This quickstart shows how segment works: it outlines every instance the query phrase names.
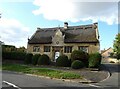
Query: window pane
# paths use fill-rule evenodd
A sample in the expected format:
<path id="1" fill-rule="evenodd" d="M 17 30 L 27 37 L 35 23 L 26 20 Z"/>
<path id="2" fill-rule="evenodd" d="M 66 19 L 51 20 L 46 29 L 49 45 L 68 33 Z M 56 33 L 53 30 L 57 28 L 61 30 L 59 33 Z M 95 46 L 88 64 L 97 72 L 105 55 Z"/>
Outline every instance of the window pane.
<path id="1" fill-rule="evenodd" d="M 88 52 L 88 46 L 79 46 L 78 49 L 84 51 L 84 52 Z"/>
<path id="2" fill-rule="evenodd" d="M 34 46 L 33 48 L 33 52 L 39 52 L 40 51 L 40 47 L 38 46 Z"/>
<path id="3" fill-rule="evenodd" d="M 64 48 L 64 52 L 67 53 L 71 53 L 72 51 L 72 47 L 70 46 L 65 46 Z"/>
<path id="4" fill-rule="evenodd" d="M 50 52 L 50 46 L 44 46 L 44 52 Z"/>

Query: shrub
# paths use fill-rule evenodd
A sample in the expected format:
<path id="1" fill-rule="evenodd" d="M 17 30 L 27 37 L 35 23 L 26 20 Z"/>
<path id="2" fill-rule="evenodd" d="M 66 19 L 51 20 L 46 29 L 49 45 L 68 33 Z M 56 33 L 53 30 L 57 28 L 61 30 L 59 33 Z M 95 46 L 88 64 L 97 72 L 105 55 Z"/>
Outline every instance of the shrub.
<path id="1" fill-rule="evenodd" d="M 82 61 L 76 60 L 72 62 L 71 67 L 74 69 L 79 69 L 84 67 L 84 63 Z"/>
<path id="2" fill-rule="evenodd" d="M 39 54 L 35 54 L 34 56 L 33 54 L 32 60 L 32 64 L 35 65 L 37 64 L 38 60 L 41 55 Z"/>
<path id="3" fill-rule="evenodd" d="M 25 64 L 31 64 L 32 60 L 32 58 L 33 54 L 31 53 L 27 53 L 26 55 L 25 62 L 24 60 Z"/>
<path id="4" fill-rule="evenodd" d="M 89 67 L 94 68 L 98 68 L 101 62 L 101 54 L 99 53 L 92 53 L 94 54 L 90 54 L 89 59 Z"/>
<path id="5" fill-rule="evenodd" d="M 62 55 L 58 57 L 56 63 L 57 66 L 66 67 L 70 66 L 70 61 L 66 55 Z"/>
<path id="6" fill-rule="evenodd" d="M 19 52 L 15 51 L 13 52 L 2 52 L 2 57 L 3 59 L 14 60 L 25 60 L 26 53 L 24 52 Z"/>
<path id="7" fill-rule="evenodd" d="M 88 53 L 85 52 L 80 50 L 74 50 L 71 54 L 71 58 L 72 62 L 76 60 L 78 60 L 82 61 L 85 65 L 87 68 L 88 64 Z"/>
<path id="8" fill-rule="evenodd" d="M 38 60 L 38 65 L 49 65 L 50 64 L 50 60 L 48 56 L 49 55 L 44 54 L 40 56 Z"/>

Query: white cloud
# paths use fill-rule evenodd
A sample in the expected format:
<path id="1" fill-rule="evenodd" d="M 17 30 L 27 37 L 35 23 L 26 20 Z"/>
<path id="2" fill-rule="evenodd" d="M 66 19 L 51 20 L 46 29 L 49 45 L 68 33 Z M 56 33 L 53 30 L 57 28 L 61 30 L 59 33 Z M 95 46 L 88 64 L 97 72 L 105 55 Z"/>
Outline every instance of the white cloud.
<path id="1" fill-rule="evenodd" d="M 0 21 L 0 40 L 4 42 L 5 44 L 14 45 L 17 47 L 23 46 L 27 47 L 27 39 L 30 34 L 30 29 L 27 27 L 26 27 L 19 22 L 19 21 L 15 19 L 11 19 L 1 18 Z"/>
<path id="2" fill-rule="evenodd" d="M 108 23 L 110 25 L 111 25 L 118 22 L 118 3 L 116 2 L 80 2 L 76 1 L 76 2 L 73 0 L 58 0 L 60 1 L 56 0 L 34 0 L 33 4 L 39 7 L 39 8 L 33 11 L 33 14 L 36 15 L 41 15 L 41 13 L 44 17 L 45 18 L 49 20 L 54 20 L 65 21 L 69 21 L 74 22 L 83 21 L 92 20 L 93 22 L 98 21 L 102 21 Z"/>

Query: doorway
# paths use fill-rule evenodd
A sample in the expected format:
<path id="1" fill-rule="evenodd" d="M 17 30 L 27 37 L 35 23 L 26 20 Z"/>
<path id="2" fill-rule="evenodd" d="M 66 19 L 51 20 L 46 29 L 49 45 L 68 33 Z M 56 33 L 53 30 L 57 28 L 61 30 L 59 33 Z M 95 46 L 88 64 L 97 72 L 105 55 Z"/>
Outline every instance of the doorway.
<path id="1" fill-rule="evenodd" d="M 60 52 L 56 51 L 55 54 L 55 63 L 57 59 L 60 55 Z"/>
<path id="2" fill-rule="evenodd" d="M 53 61 L 56 62 L 57 58 L 62 54 L 63 50 L 63 46 L 53 46 L 53 53 L 52 51 L 53 55 Z"/>

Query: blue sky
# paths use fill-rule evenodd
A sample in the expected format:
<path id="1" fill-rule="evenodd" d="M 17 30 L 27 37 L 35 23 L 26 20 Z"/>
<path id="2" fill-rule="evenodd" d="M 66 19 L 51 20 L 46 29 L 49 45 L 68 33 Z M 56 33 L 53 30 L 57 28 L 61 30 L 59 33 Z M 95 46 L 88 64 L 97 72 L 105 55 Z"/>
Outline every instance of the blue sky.
<path id="1" fill-rule="evenodd" d="M 82 3 L 77 1 L 71 0 L 34 0 L 23 2 L 15 2 L 15 0 L 13 2 L 9 2 L 5 1 L 0 3 L 0 13 L 2 13 L 2 17 L 0 20 L 0 40 L 4 42 L 5 44 L 14 45 L 17 47 L 23 46 L 27 47 L 27 41 L 28 37 L 32 37 L 30 36 L 35 32 L 37 27 L 43 28 L 50 27 L 56 27 L 60 25 L 62 27 L 64 22 L 68 22 L 70 26 L 73 26 L 91 24 L 95 22 L 98 22 L 98 28 L 100 36 L 100 45 L 101 49 L 106 49 L 113 46 L 113 39 L 114 41 L 116 35 L 118 32 L 118 3 L 116 2 L 105 2 L 82 2 Z"/>

